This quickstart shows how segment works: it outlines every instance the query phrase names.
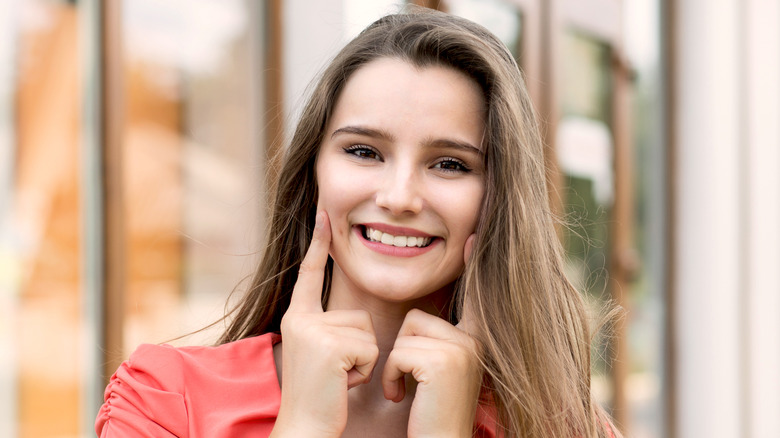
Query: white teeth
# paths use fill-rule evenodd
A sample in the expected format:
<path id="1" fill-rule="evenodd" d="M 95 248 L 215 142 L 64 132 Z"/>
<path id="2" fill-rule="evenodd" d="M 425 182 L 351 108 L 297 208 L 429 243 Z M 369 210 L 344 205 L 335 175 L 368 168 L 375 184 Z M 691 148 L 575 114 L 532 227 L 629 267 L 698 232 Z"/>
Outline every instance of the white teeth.
<path id="1" fill-rule="evenodd" d="M 432 238 L 428 237 L 410 236 L 394 236 L 387 233 L 384 233 L 378 230 L 366 227 L 366 235 L 369 240 L 382 243 L 386 245 L 391 245 L 397 247 L 421 247 L 426 246 L 430 243 Z"/>

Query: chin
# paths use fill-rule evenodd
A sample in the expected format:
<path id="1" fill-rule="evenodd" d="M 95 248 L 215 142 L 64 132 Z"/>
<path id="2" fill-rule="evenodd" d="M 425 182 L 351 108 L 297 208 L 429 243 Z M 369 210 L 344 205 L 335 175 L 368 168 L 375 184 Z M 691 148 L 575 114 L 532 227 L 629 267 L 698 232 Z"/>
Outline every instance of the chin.
<path id="1" fill-rule="evenodd" d="M 418 304 L 430 301 L 433 304 L 444 304 L 452 294 L 453 290 L 453 283 L 443 285 L 419 284 L 406 282 L 390 281 L 385 281 L 374 279 L 371 284 L 362 288 L 365 292 L 374 297 L 387 302 L 397 304 L 407 303 L 414 304 Z"/>
<path id="2" fill-rule="evenodd" d="M 440 309 L 445 307 L 451 296 L 457 276 L 455 272 L 442 272 L 432 267 L 420 266 L 389 266 L 385 264 L 376 264 L 368 262 L 355 265 L 348 263 L 344 266 L 340 266 L 336 261 L 334 265 L 334 287 L 338 284 L 343 287 L 345 292 L 363 302 L 358 296 L 362 295 L 371 301 L 396 305 L 407 304 L 413 307 L 427 307 L 431 305 Z M 339 258 L 335 256 L 334 261 Z"/>

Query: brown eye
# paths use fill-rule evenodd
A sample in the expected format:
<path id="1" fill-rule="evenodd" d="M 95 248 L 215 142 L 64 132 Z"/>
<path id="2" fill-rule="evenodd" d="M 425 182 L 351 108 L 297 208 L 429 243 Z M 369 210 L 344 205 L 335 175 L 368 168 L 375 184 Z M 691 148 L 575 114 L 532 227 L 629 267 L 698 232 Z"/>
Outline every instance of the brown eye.
<path id="1" fill-rule="evenodd" d="M 356 156 L 360 158 L 373 160 L 377 159 L 381 160 L 381 158 L 376 150 L 368 146 L 364 145 L 353 145 L 348 147 L 344 148 L 345 152 L 351 155 Z"/>
<path id="2" fill-rule="evenodd" d="M 436 163 L 433 167 L 440 169 L 447 172 L 469 172 L 470 170 L 462 161 L 452 158 L 446 158 Z"/>

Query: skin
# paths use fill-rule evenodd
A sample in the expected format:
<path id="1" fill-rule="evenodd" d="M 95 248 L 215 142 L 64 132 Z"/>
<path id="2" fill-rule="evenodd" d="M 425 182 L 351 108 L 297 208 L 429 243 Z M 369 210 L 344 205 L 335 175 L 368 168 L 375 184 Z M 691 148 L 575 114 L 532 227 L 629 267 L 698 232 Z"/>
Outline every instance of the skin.
<path id="1" fill-rule="evenodd" d="M 418 68 L 397 59 L 378 59 L 362 67 L 349 79 L 336 105 L 319 153 L 316 169 L 320 194 L 317 221 L 312 242 L 301 268 L 289 308 L 282 321 L 283 342 L 274 351 L 282 385 L 282 401 L 273 436 L 471 436 L 481 379 L 476 343 L 469 334 L 469 310 L 457 327 L 439 317 L 469 256 L 484 190 L 482 138 L 484 130 L 484 100 L 477 84 L 461 73 L 441 66 Z M 430 248 L 402 250 L 404 257 L 367 244 L 362 230 L 366 223 L 400 234 L 423 235 L 432 238 Z M 319 299 L 328 255 L 335 261 L 328 308 L 323 310 Z"/>

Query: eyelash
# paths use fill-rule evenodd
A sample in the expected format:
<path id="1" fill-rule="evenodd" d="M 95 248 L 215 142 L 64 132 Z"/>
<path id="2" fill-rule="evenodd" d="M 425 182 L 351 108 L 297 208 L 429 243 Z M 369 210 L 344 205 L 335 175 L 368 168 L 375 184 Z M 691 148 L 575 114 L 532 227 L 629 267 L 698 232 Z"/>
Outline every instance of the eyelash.
<path id="1" fill-rule="evenodd" d="M 433 167 L 439 169 L 444 172 L 451 173 L 466 173 L 471 172 L 471 169 L 461 160 L 451 157 L 445 157 L 437 162 Z M 362 159 L 384 161 L 377 150 L 367 145 L 355 144 L 343 148 L 346 153 L 350 154 Z M 443 164 L 457 167 L 455 168 L 448 168 L 442 167 Z M 374 156 L 368 156 L 369 154 Z"/>
<path id="2" fill-rule="evenodd" d="M 471 169 L 462 161 L 452 157 L 446 157 L 437 162 L 434 167 L 439 169 L 445 172 L 452 172 L 456 173 L 461 172 L 466 173 L 471 172 Z M 445 168 L 440 166 L 446 163 L 449 165 L 454 165 L 458 168 Z"/>
<path id="3" fill-rule="evenodd" d="M 383 161 L 379 153 L 373 148 L 366 145 L 351 145 L 343 149 L 347 153 L 363 159 L 377 159 Z M 375 156 L 365 156 L 368 154 L 372 154 Z"/>

